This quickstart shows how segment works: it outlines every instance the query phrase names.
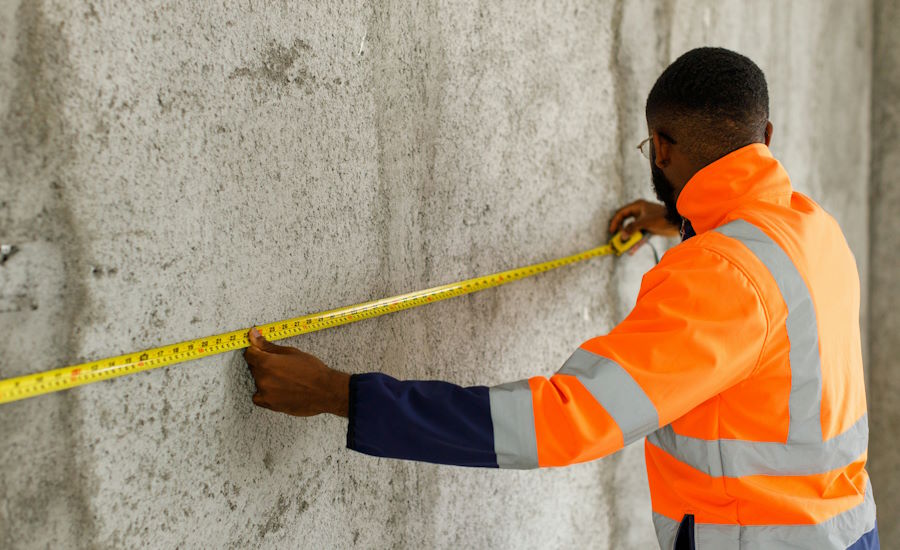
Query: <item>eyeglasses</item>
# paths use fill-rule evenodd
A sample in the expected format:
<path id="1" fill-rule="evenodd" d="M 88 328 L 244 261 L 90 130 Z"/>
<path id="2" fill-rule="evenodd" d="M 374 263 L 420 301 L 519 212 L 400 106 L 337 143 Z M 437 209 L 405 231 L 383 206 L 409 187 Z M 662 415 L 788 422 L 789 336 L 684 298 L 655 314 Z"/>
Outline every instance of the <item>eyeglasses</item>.
<path id="1" fill-rule="evenodd" d="M 652 136 L 651 136 L 641 141 L 637 148 L 645 158 L 649 160 L 651 159 L 650 150 L 650 144 L 652 140 Z"/>
<path id="2" fill-rule="evenodd" d="M 640 144 L 636 147 L 647 160 L 651 160 L 651 155 L 652 135 L 640 142 Z M 660 136 L 668 141 L 673 144 L 676 144 L 677 142 L 666 134 L 658 131 L 657 132 Z"/>

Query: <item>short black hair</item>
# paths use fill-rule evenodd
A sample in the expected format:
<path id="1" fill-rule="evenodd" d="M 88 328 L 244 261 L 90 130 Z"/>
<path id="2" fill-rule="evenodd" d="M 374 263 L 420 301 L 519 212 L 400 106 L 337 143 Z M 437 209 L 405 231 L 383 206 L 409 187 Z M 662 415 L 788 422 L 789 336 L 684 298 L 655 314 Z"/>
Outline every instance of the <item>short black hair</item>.
<path id="1" fill-rule="evenodd" d="M 684 149 L 691 159 L 705 165 L 745 145 L 763 141 L 769 114 L 768 91 L 764 73 L 752 60 L 731 50 L 717 47 L 701 47 L 686 52 L 667 67 L 657 80 L 647 97 L 646 116 L 650 127 L 673 137 Z"/>

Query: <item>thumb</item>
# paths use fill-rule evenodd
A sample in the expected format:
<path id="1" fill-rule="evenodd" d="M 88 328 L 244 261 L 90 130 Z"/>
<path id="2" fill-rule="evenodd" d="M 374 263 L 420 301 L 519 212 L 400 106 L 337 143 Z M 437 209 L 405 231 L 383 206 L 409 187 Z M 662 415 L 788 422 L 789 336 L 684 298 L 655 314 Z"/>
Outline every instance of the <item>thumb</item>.
<path id="1" fill-rule="evenodd" d="M 248 337 L 251 346 L 267 353 L 284 353 L 290 349 L 285 347 L 274 344 L 265 339 L 256 327 L 250 329 Z"/>

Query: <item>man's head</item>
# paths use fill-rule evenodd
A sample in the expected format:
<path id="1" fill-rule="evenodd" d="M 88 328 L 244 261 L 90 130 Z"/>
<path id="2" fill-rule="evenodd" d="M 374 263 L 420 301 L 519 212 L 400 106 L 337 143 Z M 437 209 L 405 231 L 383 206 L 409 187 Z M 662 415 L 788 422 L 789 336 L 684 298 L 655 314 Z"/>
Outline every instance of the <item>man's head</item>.
<path id="1" fill-rule="evenodd" d="M 646 117 L 651 136 L 651 173 L 657 197 L 666 204 L 670 220 L 680 224 L 680 217 L 675 209 L 676 200 L 687 181 L 700 169 L 733 151 L 752 143 L 770 143 L 772 131 L 769 115 L 767 86 L 764 74 L 749 58 L 727 49 L 704 47 L 688 51 L 669 65 L 656 81 L 647 98 Z"/>

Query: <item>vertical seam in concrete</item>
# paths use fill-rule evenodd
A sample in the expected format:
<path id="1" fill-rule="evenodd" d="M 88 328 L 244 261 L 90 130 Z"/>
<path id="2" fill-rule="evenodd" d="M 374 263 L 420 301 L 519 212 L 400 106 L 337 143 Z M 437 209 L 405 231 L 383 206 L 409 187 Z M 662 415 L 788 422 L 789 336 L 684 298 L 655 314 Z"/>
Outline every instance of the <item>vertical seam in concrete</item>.
<path id="1" fill-rule="evenodd" d="M 892 32 L 900 18 L 900 9 L 894 1 L 874 0 L 871 13 L 872 47 L 872 77 L 870 109 L 870 146 L 868 243 L 870 259 L 868 274 L 867 344 L 870 363 L 869 374 L 873 382 L 868 395 L 870 427 L 868 470 L 876 487 L 875 495 L 881 517 L 893 517 L 900 506 L 898 468 L 900 456 L 896 449 L 897 423 L 900 417 L 895 406 L 900 381 L 894 368 L 897 350 L 896 337 L 898 318 L 896 306 L 898 302 L 897 260 L 890 247 L 895 241 L 897 226 L 896 207 L 900 202 L 900 196 L 888 171 L 897 167 L 896 143 L 900 137 L 896 131 L 900 114 L 900 55 L 896 54 L 897 35 Z M 899 538 L 900 530 L 895 522 L 883 522 L 879 527 L 881 539 L 890 541 Z"/>
<path id="2" fill-rule="evenodd" d="M 421 139 L 419 152 L 424 155 L 424 172 L 422 185 L 417 185 L 419 206 L 418 221 L 421 227 L 421 234 L 432 234 L 427 230 L 431 217 L 427 215 L 425 206 L 430 202 L 429 197 L 433 197 L 435 188 L 435 165 L 438 154 L 438 142 L 440 134 L 441 116 L 446 78 L 446 55 L 441 34 L 441 22 L 437 12 L 438 5 L 426 7 L 425 19 L 424 50 L 421 54 L 424 69 L 421 73 L 421 116 L 417 129 Z M 433 280 L 433 263 L 426 240 L 421 240 L 420 249 L 424 262 L 424 278 L 429 282 Z"/>
<path id="3" fill-rule="evenodd" d="M 880 142 L 876 137 L 875 127 L 872 123 L 880 113 L 878 113 L 876 89 L 876 71 L 880 66 L 877 54 L 878 50 L 880 25 L 877 15 L 879 5 L 881 0 L 873 0 L 870 4 L 870 27 L 873 31 L 869 34 L 870 46 L 870 69 L 869 73 L 872 80 L 870 84 L 869 121 L 869 144 L 870 148 L 869 165 L 868 209 L 869 213 L 867 228 L 868 235 L 867 252 L 869 258 L 867 276 L 867 285 L 868 289 L 866 313 L 868 329 L 865 334 L 866 359 L 874 357 L 872 327 L 876 326 L 873 312 L 874 308 L 875 271 L 877 264 L 873 259 L 877 257 L 874 244 L 876 240 L 877 222 L 876 210 L 878 194 L 878 183 L 876 179 L 880 174 L 878 163 L 880 156 Z M 865 370 L 865 381 L 866 389 L 871 388 L 871 366 Z"/>
<path id="4" fill-rule="evenodd" d="M 628 93 L 632 91 L 631 83 L 622 67 L 621 59 L 622 43 L 622 24 L 624 16 L 624 0 L 615 0 L 610 20 L 612 40 L 609 63 L 614 88 L 613 96 L 616 113 L 616 134 L 614 138 L 619 145 L 617 157 L 614 163 L 618 184 L 619 203 L 625 186 L 625 155 L 630 147 L 625 141 L 627 121 L 625 119 L 628 111 L 626 103 Z M 616 478 L 615 474 L 619 461 L 617 456 L 602 472 L 602 481 L 603 493 L 608 506 L 608 544 L 612 547 L 622 540 L 625 528 L 618 512 L 618 495 L 616 490 Z M 615 277 L 611 276 L 608 280 L 608 287 L 611 291 Z M 622 308 L 622 300 L 616 300 L 617 305 Z M 613 275 L 617 269 L 614 264 L 611 268 Z"/>
<path id="5" fill-rule="evenodd" d="M 375 201 L 377 210 L 375 214 L 377 221 L 378 234 L 372 237 L 380 239 L 379 271 L 381 286 L 380 294 L 385 295 L 390 286 L 390 275 L 393 271 L 390 264 L 390 222 L 392 213 L 387 181 L 384 127 L 385 123 L 383 114 L 386 110 L 385 100 L 378 73 L 368 54 L 361 62 L 369 65 L 370 87 L 373 99 L 374 115 L 373 119 L 376 144 L 377 195 Z M 372 4 L 370 8 L 370 13 L 365 34 L 369 47 L 362 51 L 368 52 L 380 51 L 381 47 L 380 41 L 382 37 L 377 27 L 377 21 L 378 15 L 376 5 Z"/>
<path id="6" fill-rule="evenodd" d="M 613 77 L 613 96 L 616 109 L 616 134 L 614 138 L 619 145 L 619 153 L 614 163 L 616 175 L 621 189 L 625 179 L 624 156 L 628 146 L 624 143 L 626 122 L 624 118 L 626 111 L 625 83 L 626 79 L 620 60 L 622 37 L 621 25 L 623 18 L 624 5 L 622 0 L 615 0 L 611 19 L 612 35 L 612 41 L 609 62 L 609 67 Z"/>
<path id="7" fill-rule="evenodd" d="M 86 254 L 71 209 L 62 197 L 62 188 L 58 195 L 61 226 L 69 228 L 71 246 L 63 246 L 63 260 L 66 284 L 65 317 L 69 322 L 64 349 L 74 362 L 80 343 L 79 329 L 84 322 L 88 290 L 81 278 L 78 267 Z M 70 467 L 76 474 L 69 479 L 74 479 L 74 492 L 78 507 L 76 515 L 77 532 L 80 544 L 87 546 L 93 544 L 97 535 L 96 526 L 91 515 L 91 502 L 85 485 L 95 473 L 90 463 L 80 467 Z M 80 394 L 75 391 L 65 391 L 59 396 L 62 402 L 61 407 L 66 419 L 63 429 L 69 450 L 80 448 L 82 428 L 84 417 Z M 72 452 L 72 456 L 74 461 L 82 461 L 81 454 Z M 76 291 L 71 291 L 71 287 L 77 287 Z"/>
<path id="8" fill-rule="evenodd" d="M 626 185 L 625 157 L 630 151 L 632 145 L 625 143 L 627 123 L 625 119 L 627 115 L 627 99 L 633 91 L 631 82 L 622 64 L 622 27 L 625 5 L 624 0 L 616 0 L 613 5 L 612 15 L 610 19 L 612 41 L 608 65 L 613 78 L 613 99 L 616 111 L 616 134 L 614 138 L 618 146 L 617 156 L 614 161 L 614 168 L 618 182 L 616 202 L 620 206 L 624 201 Z M 615 275 L 620 269 L 620 265 L 616 263 L 609 263 L 606 269 L 609 273 L 607 280 L 607 295 L 612 296 L 616 295 Z M 620 300 L 615 300 L 618 319 L 624 317 L 627 312 L 623 310 L 627 305 Z"/>
<path id="9" fill-rule="evenodd" d="M 675 0 L 662 0 L 659 6 L 654 12 L 655 28 L 660 30 L 657 39 L 657 58 L 660 71 L 669 65 L 673 61 L 672 56 L 672 32 L 675 7 Z"/>

